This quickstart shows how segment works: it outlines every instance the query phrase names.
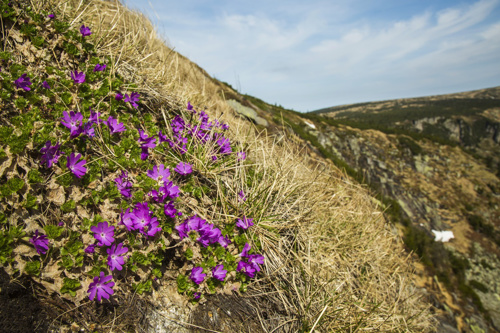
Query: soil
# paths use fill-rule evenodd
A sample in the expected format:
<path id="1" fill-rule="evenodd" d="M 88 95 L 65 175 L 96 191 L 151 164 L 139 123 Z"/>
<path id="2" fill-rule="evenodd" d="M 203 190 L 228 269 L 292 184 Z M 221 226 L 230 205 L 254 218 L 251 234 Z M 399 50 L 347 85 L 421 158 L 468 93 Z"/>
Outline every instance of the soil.
<path id="1" fill-rule="evenodd" d="M 0 330 L 5 333 L 43 332 L 47 332 L 50 324 L 50 319 L 44 308 L 38 299 L 33 294 L 31 278 L 24 276 L 15 281 L 10 279 L 9 275 L 0 267 Z"/>

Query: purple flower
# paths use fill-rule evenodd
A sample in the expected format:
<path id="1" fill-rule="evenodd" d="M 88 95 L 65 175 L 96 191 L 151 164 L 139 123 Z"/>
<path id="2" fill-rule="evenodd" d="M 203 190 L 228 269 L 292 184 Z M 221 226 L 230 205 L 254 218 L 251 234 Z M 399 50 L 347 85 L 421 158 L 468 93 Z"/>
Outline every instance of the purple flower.
<path id="1" fill-rule="evenodd" d="M 81 157 L 81 154 L 78 153 L 76 156 L 75 153 L 71 153 L 67 158 L 67 163 L 66 165 L 77 178 L 81 178 L 81 176 L 85 175 L 85 174 L 87 170 L 85 166 L 83 165 L 85 165 L 87 161 L 86 160 L 78 161 Z"/>
<path id="2" fill-rule="evenodd" d="M 192 111 L 193 110 L 193 106 L 189 103 L 191 102 L 188 102 L 187 106 L 187 110 L 189 111 Z"/>
<path id="3" fill-rule="evenodd" d="M 206 276 L 207 275 L 203 273 L 203 268 L 201 267 L 194 267 L 191 272 L 190 277 L 191 280 L 198 285 L 203 282 Z"/>
<path id="4" fill-rule="evenodd" d="M 84 25 L 83 24 L 80 28 L 80 32 L 82 36 L 83 37 L 90 36 L 92 33 L 89 27 L 87 27 Z"/>
<path id="5" fill-rule="evenodd" d="M 123 243 L 119 243 L 118 245 L 113 244 L 111 248 L 106 249 L 108 256 L 108 265 L 109 267 L 112 272 L 115 268 L 116 269 L 120 271 L 122 270 L 122 265 L 124 265 L 124 259 L 123 254 L 127 253 L 128 252 L 128 248 L 127 247 L 123 247 Z"/>
<path id="6" fill-rule="evenodd" d="M 157 220 L 157 218 L 152 215 L 152 211 L 149 210 L 148 204 L 145 202 L 143 203 L 137 203 L 134 210 L 133 209 L 133 214 L 131 218 L 134 224 L 134 228 L 138 230 L 145 235 L 147 235 L 149 229 L 156 228 L 158 224 L 154 225 Z"/>
<path id="7" fill-rule="evenodd" d="M 83 116 L 80 112 L 76 113 L 73 111 L 70 111 L 69 115 L 67 111 L 63 111 L 63 116 L 61 119 L 61 124 L 70 129 L 70 138 L 74 138 L 80 135 L 82 131 L 82 126 Z"/>
<path id="8" fill-rule="evenodd" d="M 246 158 L 246 153 L 243 151 L 241 151 L 237 153 L 237 160 L 240 161 L 244 161 Z"/>
<path id="9" fill-rule="evenodd" d="M 42 153 L 41 160 L 43 165 L 44 162 L 47 168 L 51 168 L 54 163 L 57 163 L 60 157 L 60 156 L 64 153 L 59 150 L 60 146 L 59 142 L 54 146 L 52 146 L 50 141 L 47 141 L 45 145 L 40 151 Z"/>
<path id="10" fill-rule="evenodd" d="M 181 175 L 186 175 L 192 173 L 192 168 L 191 164 L 182 162 L 181 162 L 175 167 L 174 171 L 175 171 Z"/>
<path id="11" fill-rule="evenodd" d="M 80 84 L 85 82 L 85 73 L 83 72 L 79 72 L 76 70 L 70 74 L 72 79 L 75 82 L 73 83 L 78 83 Z"/>
<path id="12" fill-rule="evenodd" d="M 145 132 L 140 129 L 138 130 L 140 137 L 138 141 L 141 142 L 141 160 L 146 160 L 149 155 L 148 148 L 154 149 L 156 146 L 156 138 L 152 137 L 148 137 L 145 133 Z"/>
<path id="13" fill-rule="evenodd" d="M 94 226 L 89 229 L 93 232 L 94 232 L 94 238 L 99 241 L 98 242 L 98 246 L 110 246 L 114 240 L 114 231 L 115 227 L 113 226 L 109 226 L 107 221 L 103 221 L 105 222 L 101 222 L 96 226 Z"/>
<path id="14" fill-rule="evenodd" d="M 122 171 L 122 174 L 118 177 L 114 179 L 115 182 L 118 189 L 122 195 L 126 198 L 130 198 L 131 196 L 131 189 L 132 185 L 130 181 L 126 180 L 128 176 L 128 175 L 127 171 Z"/>
<path id="15" fill-rule="evenodd" d="M 109 116 L 108 120 L 103 122 L 108 126 L 109 129 L 111 134 L 120 133 L 120 132 L 124 132 L 126 129 L 123 123 L 118 123 L 118 120 L 113 118 L 112 116 Z"/>
<path id="16" fill-rule="evenodd" d="M 132 218 L 134 214 L 131 212 L 129 208 L 124 212 L 122 210 L 120 217 L 121 217 L 120 224 L 125 225 L 128 230 L 131 231 L 135 230 L 136 229 L 135 226 L 134 221 Z"/>
<path id="17" fill-rule="evenodd" d="M 239 272 L 243 271 L 248 277 L 253 278 L 255 277 L 256 272 L 255 268 L 251 265 L 243 261 L 239 261 L 237 267 L 237 271 Z"/>
<path id="18" fill-rule="evenodd" d="M 175 227 L 175 228 L 178 232 L 179 233 L 179 237 L 182 239 L 186 238 L 188 236 L 189 228 L 186 222 L 185 222 L 181 224 Z"/>
<path id="19" fill-rule="evenodd" d="M 58 224 L 58 226 L 64 226 L 64 222 L 62 221 L 61 220 Z"/>
<path id="20" fill-rule="evenodd" d="M 159 141 L 159 143 L 166 142 L 167 140 L 167 139 L 166 135 L 163 135 L 161 129 L 158 133 Z"/>
<path id="21" fill-rule="evenodd" d="M 118 92 L 117 94 L 116 92 L 115 99 L 115 100 L 120 101 L 123 99 L 123 95 L 122 94 Z"/>
<path id="22" fill-rule="evenodd" d="M 51 88 L 47 81 L 43 81 L 42 84 L 43 88 L 47 89 L 48 90 L 52 89 Z"/>
<path id="23" fill-rule="evenodd" d="M 188 229 L 188 231 L 194 230 L 192 231 L 198 231 L 203 228 L 206 223 L 206 220 L 202 219 L 196 215 L 192 216 L 185 220 L 185 223 L 187 223 Z"/>
<path id="24" fill-rule="evenodd" d="M 95 131 L 93 127 L 94 124 L 92 122 L 88 122 L 83 125 L 82 134 L 87 135 L 85 136 L 91 137 L 91 138 L 95 136 Z"/>
<path id="25" fill-rule="evenodd" d="M 152 170 L 148 170 L 147 172 L 147 176 L 159 182 L 167 180 L 170 176 L 170 172 L 168 168 L 165 168 L 164 164 L 160 164 L 159 166 L 154 166 Z"/>
<path id="26" fill-rule="evenodd" d="M 89 108 L 90 112 L 90 115 L 88 119 L 88 123 L 97 124 L 95 123 L 100 123 L 105 122 L 101 119 L 99 119 L 100 114 L 99 112 L 95 112 L 91 109 L 93 108 Z"/>
<path id="27" fill-rule="evenodd" d="M 48 245 L 49 241 L 47 236 L 42 234 L 39 235 L 38 228 L 35 232 L 35 235 L 31 238 L 29 240 L 34 246 L 38 254 L 44 254 L 46 253 L 48 249 Z"/>
<path id="28" fill-rule="evenodd" d="M 136 92 L 132 92 L 130 96 L 127 94 L 125 94 L 125 97 L 124 102 L 129 102 L 135 108 L 139 107 L 138 106 L 137 102 L 139 101 L 140 94 Z"/>
<path id="29" fill-rule="evenodd" d="M 89 246 L 85 248 L 84 252 L 88 254 L 92 254 L 96 251 L 95 250 L 96 245 L 94 244 L 93 244 L 89 245 Z"/>
<path id="30" fill-rule="evenodd" d="M 106 68 L 106 64 L 96 64 L 96 65 L 93 70 L 93 72 L 100 71 L 104 71 Z"/>
<path id="31" fill-rule="evenodd" d="M 161 232 L 162 228 L 160 226 L 159 228 L 159 223 L 157 219 L 155 217 L 149 224 L 147 228 L 144 229 L 144 233 L 143 231 L 142 233 L 149 237 L 153 237 L 157 234 L 155 233 Z"/>
<path id="32" fill-rule="evenodd" d="M 179 187 L 174 185 L 171 181 L 167 183 L 162 187 L 160 188 L 165 195 L 165 197 L 170 197 L 168 198 L 174 199 L 178 197 L 180 192 L 180 191 Z"/>
<path id="33" fill-rule="evenodd" d="M 201 295 L 201 293 L 199 292 L 194 292 L 193 294 L 193 298 L 196 300 L 200 299 Z"/>
<path id="34" fill-rule="evenodd" d="M 253 267 L 256 271 L 260 271 L 260 269 L 259 265 L 262 265 L 264 262 L 264 256 L 257 254 L 253 254 L 248 256 L 248 264 L 253 266 Z"/>
<path id="35" fill-rule="evenodd" d="M 176 214 L 177 214 L 177 210 L 175 208 L 174 203 L 175 202 L 171 201 L 164 205 L 164 212 L 166 216 L 172 218 L 172 219 L 175 218 Z"/>
<path id="36" fill-rule="evenodd" d="M 238 219 L 236 223 L 236 226 L 241 228 L 242 229 L 246 230 L 250 227 L 254 225 L 254 223 L 252 223 L 253 219 L 254 218 L 248 218 L 244 216 L 243 219 Z"/>
<path id="37" fill-rule="evenodd" d="M 245 243 L 245 244 L 242 251 L 239 256 L 243 257 L 247 257 L 249 256 L 248 252 L 251 248 L 250 244 L 249 243 Z"/>
<path id="38" fill-rule="evenodd" d="M 216 279 L 222 282 L 223 282 L 226 276 L 227 272 L 227 270 L 224 270 L 224 266 L 221 264 L 219 265 L 218 265 L 212 269 L 212 276 Z"/>
<path id="39" fill-rule="evenodd" d="M 24 73 L 18 79 L 14 81 L 15 84 L 18 89 L 24 89 L 25 91 L 29 91 L 32 89 L 28 86 L 32 85 L 32 84 L 29 77 L 28 77 L 26 73 Z"/>
<path id="40" fill-rule="evenodd" d="M 112 280 L 112 275 L 106 276 L 105 277 L 104 272 L 100 272 L 100 277 L 94 277 L 93 282 L 89 284 L 89 288 L 87 292 L 89 293 L 89 300 L 93 300 L 97 294 L 97 300 L 101 302 L 101 298 L 109 299 L 109 296 L 113 294 L 114 292 L 112 288 L 115 284 L 114 282 L 107 282 Z"/>
<path id="41" fill-rule="evenodd" d="M 238 194 L 239 198 L 239 200 L 245 202 L 247 200 L 246 196 L 243 191 L 242 189 Z"/>
<path id="42" fill-rule="evenodd" d="M 49 13 L 48 18 L 52 19 L 56 17 L 55 16 L 54 14 L 50 14 Z"/>
<path id="43" fill-rule="evenodd" d="M 229 236 L 223 236 L 221 235 L 217 241 L 222 247 L 227 248 L 227 247 L 231 242 L 228 237 Z"/>

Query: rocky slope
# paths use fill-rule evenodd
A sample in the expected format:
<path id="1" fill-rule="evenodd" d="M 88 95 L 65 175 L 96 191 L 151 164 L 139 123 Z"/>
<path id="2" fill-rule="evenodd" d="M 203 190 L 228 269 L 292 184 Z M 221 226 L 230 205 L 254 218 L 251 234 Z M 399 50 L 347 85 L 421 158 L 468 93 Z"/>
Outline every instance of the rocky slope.
<path id="1" fill-rule="evenodd" d="M 395 222 L 395 227 L 404 239 L 408 249 L 420 257 L 422 264 L 417 266 L 420 286 L 431 294 L 442 323 L 441 330 L 468 332 L 492 332 L 500 330 L 500 220 L 500 183 L 498 170 L 500 163 L 500 87 L 471 92 L 441 96 L 358 104 L 325 109 L 307 114 L 300 114 L 267 104 L 250 96 L 241 97 L 240 103 L 255 109 L 259 117 L 267 118 L 269 131 L 282 126 L 293 132 L 321 157 L 329 158 L 359 181 L 369 184 L 381 205 L 385 206 L 388 218 Z M 447 243 L 435 242 L 433 231 L 453 231 L 454 239 Z"/>

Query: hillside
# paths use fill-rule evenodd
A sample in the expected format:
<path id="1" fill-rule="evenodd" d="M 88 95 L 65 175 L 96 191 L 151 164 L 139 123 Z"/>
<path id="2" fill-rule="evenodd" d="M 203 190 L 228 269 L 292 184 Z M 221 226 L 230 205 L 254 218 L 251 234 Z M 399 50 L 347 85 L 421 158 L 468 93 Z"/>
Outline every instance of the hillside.
<path id="1" fill-rule="evenodd" d="M 286 129 L 295 134 L 318 159 L 327 158 L 346 171 L 351 177 L 370 186 L 374 195 L 385 209 L 385 213 L 404 240 L 407 248 L 420 258 L 422 265 L 415 265 L 420 275 L 419 284 L 432 295 L 439 319 L 447 330 L 465 332 L 483 330 L 495 331 L 500 329 L 500 304 L 498 300 L 500 269 L 500 216 L 499 143 L 500 87 L 477 91 L 448 95 L 340 106 L 302 114 L 271 105 L 250 96 L 241 96 L 240 102 L 248 107 L 254 107 L 259 116 L 269 120 L 269 130 Z M 453 231 L 454 239 L 447 243 L 435 242 L 433 231 Z"/>
<path id="2" fill-rule="evenodd" d="M 184 332 L 205 330 L 231 332 L 431 331 L 435 324 L 427 297 L 415 284 L 411 259 L 405 254 L 402 243 L 385 220 L 377 201 L 372 199 L 366 187 L 355 182 L 328 160 L 322 159 L 287 130 L 276 126 L 269 132 L 238 116 L 225 97 L 237 93 L 208 76 L 201 68 L 165 45 L 144 16 L 128 10 L 116 1 L 14 1 L 0 0 L 2 47 L 0 81 L 0 322 L 3 331 L 22 332 L 71 331 Z"/>

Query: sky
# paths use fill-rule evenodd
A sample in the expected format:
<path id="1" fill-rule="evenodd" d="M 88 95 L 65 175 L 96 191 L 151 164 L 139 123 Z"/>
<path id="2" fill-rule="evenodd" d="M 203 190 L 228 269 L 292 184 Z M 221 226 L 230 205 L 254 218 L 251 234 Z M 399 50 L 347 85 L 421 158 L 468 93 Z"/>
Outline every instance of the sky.
<path id="1" fill-rule="evenodd" d="M 285 0 L 121 0 L 129 7 L 140 11 L 150 18 L 160 35 L 168 45 L 203 68 L 212 76 L 231 85 L 241 93 L 252 95 L 269 103 L 304 112 L 345 104 L 451 93 L 500 86 L 500 0 L 459 1 L 437 0 Z"/>

